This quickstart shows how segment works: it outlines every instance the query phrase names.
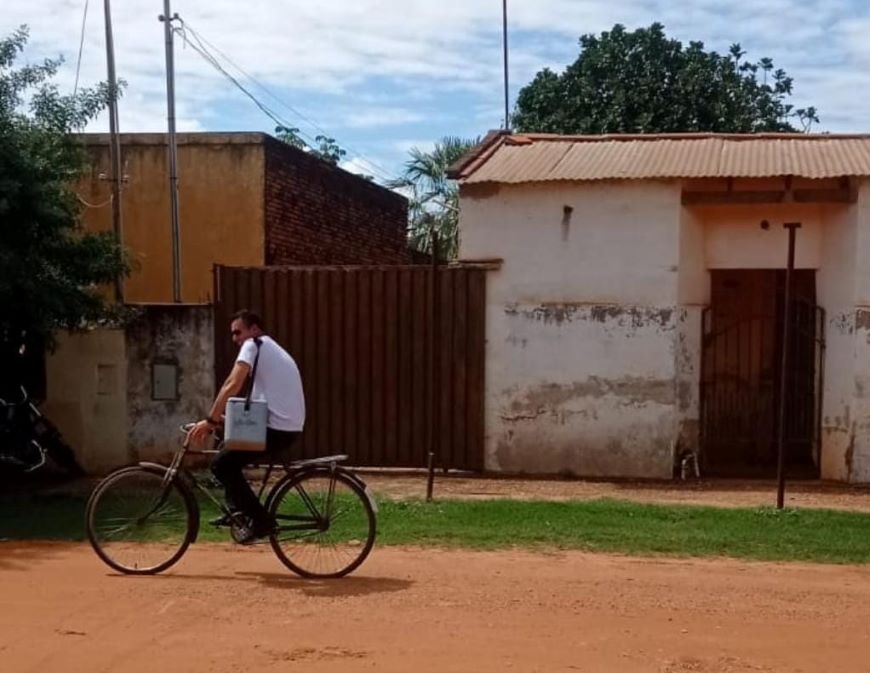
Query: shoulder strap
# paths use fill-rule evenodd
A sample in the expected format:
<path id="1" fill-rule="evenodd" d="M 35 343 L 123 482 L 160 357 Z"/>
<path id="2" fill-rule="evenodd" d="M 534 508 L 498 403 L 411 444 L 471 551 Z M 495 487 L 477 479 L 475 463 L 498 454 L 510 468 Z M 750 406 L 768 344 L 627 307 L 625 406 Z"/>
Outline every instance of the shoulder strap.
<path id="1" fill-rule="evenodd" d="M 246 397 L 245 404 L 245 411 L 249 410 L 255 380 L 262 342 L 259 337 L 255 337 L 254 341 L 257 347 L 257 354 L 256 354 L 252 370 L 250 383 Z"/>

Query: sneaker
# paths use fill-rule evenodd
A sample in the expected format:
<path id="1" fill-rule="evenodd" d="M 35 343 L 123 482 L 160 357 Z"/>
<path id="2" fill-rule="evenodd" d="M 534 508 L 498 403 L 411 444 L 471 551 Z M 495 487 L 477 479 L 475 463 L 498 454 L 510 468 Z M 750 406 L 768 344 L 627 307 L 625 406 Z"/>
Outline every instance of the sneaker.
<path id="1" fill-rule="evenodd" d="M 275 524 L 269 522 L 264 524 L 247 527 L 242 531 L 236 539 L 239 544 L 246 545 L 252 544 L 263 538 L 269 537 L 275 533 L 277 529 Z"/>
<path id="2" fill-rule="evenodd" d="M 213 519 L 209 521 L 210 525 L 220 527 L 225 527 L 232 526 L 233 523 L 243 519 L 243 513 L 239 511 L 224 514 L 221 516 Z"/>

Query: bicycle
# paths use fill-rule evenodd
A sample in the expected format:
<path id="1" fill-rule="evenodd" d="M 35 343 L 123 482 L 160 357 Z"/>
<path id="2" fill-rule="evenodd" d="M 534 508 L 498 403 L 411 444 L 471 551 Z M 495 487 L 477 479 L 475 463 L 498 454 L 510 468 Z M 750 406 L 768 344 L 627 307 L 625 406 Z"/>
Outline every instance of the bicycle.
<path id="1" fill-rule="evenodd" d="M 175 453 L 168 467 L 157 463 L 143 462 L 115 470 L 99 482 L 91 494 L 86 507 L 85 521 L 88 538 L 98 557 L 113 569 L 125 574 L 144 575 L 160 573 L 178 562 L 198 535 L 200 524 L 200 511 L 194 488 L 201 491 L 219 508 L 230 525 L 231 535 L 237 543 L 250 523 L 243 514 L 230 510 L 182 463 L 187 456 L 217 454 L 223 442 L 216 436 L 212 450 L 191 450 L 187 438 Z M 263 504 L 276 524 L 273 534 L 260 541 L 270 543 L 275 554 L 288 569 L 304 578 L 338 578 L 348 574 L 360 566 L 369 554 L 375 541 L 377 505 L 365 483 L 351 470 L 338 464 L 348 459 L 344 454 L 282 463 L 285 473 L 268 491 Z M 273 458 L 268 464 L 257 494 L 261 500 L 276 463 Z M 193 424 L 186 424 L 180 428 L 186 434 Z"/>
<path id="2" fill-rule="evenodd" d="M 20 397 L 16 400 L 0 398 L 0 470 L 7 468 L 14 474 L 23 474 L 37 471 L 48 463 L 50 467 L 63 471 L 69 477 L 78 477 L 84 475 L 84 471 L 78 463 L 72 448 L 64 442 L 59 430 L 42 413 L 35 402 L 31 398 L 24 386 L 19 386 Z"/>

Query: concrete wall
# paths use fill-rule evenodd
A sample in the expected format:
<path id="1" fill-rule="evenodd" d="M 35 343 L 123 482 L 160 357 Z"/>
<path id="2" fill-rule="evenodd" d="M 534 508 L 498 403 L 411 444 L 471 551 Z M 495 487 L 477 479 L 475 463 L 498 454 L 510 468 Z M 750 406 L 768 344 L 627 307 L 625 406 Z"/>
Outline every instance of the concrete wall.
<path id="1" fill-rule="evenodd" d="M 182 300 L 186 302 L 208 302 L 212 296 L 212 264 L 255 266 L 264 264 L 264 158 L 261 134 L 178 134 L 179 205 L 181 240 Z M 123 241 L 132 253 L 136 268 L 126 283 L 125 299 L 135 303 L 172 301 L 172 259 L 166 139 L 164 134 L 122 134 L 122 153 L 126 182 L 122 193 Z M 84 135 L 91 159 L 90 167 L 75 189 L 84 200 L 98 208 L 83 207 L 82 216 L 85 227 L 93 231 L 111 231 L 110 184 L 99 176 L 110 173 L 107 135 Z"/>
<path id="2" fill-rule="evenodd" d="M 821 264 L 822 235 L 823 231 L 823 207 L 818 204 L 760 204 L 756 205 L 736 205 L 694 208 L 695 215 L 703 221 L 705 234 L 704 254 L 706 269 L 785 269 L 788 245 L 788 232 L 783 227 L 783 222 L 798 221 L 803 223 L 796 240 L 795 268 L 818 269 Z M 762 229 L 760 223 L 764 218 L 771 224 L 767 230 Z"/>
<path id="3" fill-rule="evenodd" d="M 486 469 L 499 471 L 579 474 L 589 476 L 671 477 L 672 449 L 679 427 L 676 381 L 676 345 L 681 316 L 678 306 L 680 227 L 680 185 L 672 182 L 635 182 L 462 188 L 461 227 L 461 258 L 504 258 L 503 268 L 489 274 L 487 289 L 486 422 Z"/>
<path id="4" fill-rule="evenodd" d="M 679 312 L 675 350 L 675 366 L 677 393 L 677 404 L 680 450 L 686 449 L 694 451 L 699 450 L 700 428 L 700 390 L 699 386 L 702 354 L 701 337 L 703 310 L 710 302 L 710 276 L 707 270 L 705 248 L 707 239 L 704 222 L 698 213 L 684 206 L 680 212 L 680 223 L 678 289 L 677 296 Z"/>
<path id="5" fill-rule="evenodd" d="M 852 412 L 854 390 L 855 354 L 855 250 L 857 231 L 857 209 L 852 206 L 830 206 L 826 211 L 820 267 L 817 273 L 817 300 L 826 312 L 826 342 L 822 422 L 821 474 L 825 479 L 848 480 L 851 470 L 851 455 L 854 432 Z"/>
<path id="6" fill-rule="evenodd" d="M 126 341 L 128 368 L 128 397 L 127 420 L 130 452 L 139 460 L 162 460 L 177 448 L 182 437 L 178 427 L 187 422 L 200 419 L 207 414 L 214 396 L 214 331 L 211 306 L 180 305 L 142 306 L 143 316 L 127 328 Z M 178 400 L 152 400 L 152 366 L 156 363 L 176 365 L 178 374 Z"/>
<path id="7" fill-rule="evenodd" d="M 850 481 L 863 483 L 870 482 L 870 182 L 864 181 L 860 187 L 856 206 L 855 267 L 855 328 L 854 351 L 855 355 L 854 380 L 854 395 L 850 418 L 854 428 L 854 435 L 851 456 L 851 466 Z"/>
<path id="8" fill-rule="evenodd" d="M 214 362 L 212 310 L 210 306 L 190 305 L 139 306 L 141 316 L 125 329 L 98 329 L 80 334 L 59 334 L 58 348 L 47 360 L 47 398 L 44 408 L 46 414 L 58 427 L 88 472 L 98 474 L 138 460 L 164 460 L 178 447 L 181 436 L 179 426 L 185 422 L 202 418 L 207 412 L 214 395 Z M 152 400 L 152 367 L 154 363 L 175 364 L 178 372 L 178 399 Z"/>
<path id="9" fill-rule="evenodd" d="M 464 186 L 461 192 L 461 259 L 503 258 L 502 268 L 489 275 L 487 294 L 486 468 L 493 470 L 583 474 L 587 476 L 670 477 L 675 441 L 690 449 L 698 445 L 702 311 L 710 302 L 710 269 L 785 268 L 788 235 L 782 223 L 800 220 L 795 266 L 817 270 L 817 298 L 827 314 L 820 467 L 822 478 L 870 482 L 870 181 L 859 184 L 857 204 L 776 203 L 749 205 L 681 206 L 681 191 L 686 185 L 664 182 L 587 183 L 570 185 Z M 749 181 L 740 188 L 761 189 L 764 185 Z"/>
<path id="10" fill-rule="evenodd" d="M 124 331 L 99 329 L 92 331 L 72 334 L 62 333 L 57 335 L 57 349 L 48 356 L 46 365 L 47 397 L 42 410 L 59 428 L 68 444 L 73 448 L 80 463 L 88 472 L 99 473 L 129 461 L 131 457 L 127 443 L 127 425 L 126 420 L 127 394 L 125 384 L 127 376 L 127 365 Z"/>

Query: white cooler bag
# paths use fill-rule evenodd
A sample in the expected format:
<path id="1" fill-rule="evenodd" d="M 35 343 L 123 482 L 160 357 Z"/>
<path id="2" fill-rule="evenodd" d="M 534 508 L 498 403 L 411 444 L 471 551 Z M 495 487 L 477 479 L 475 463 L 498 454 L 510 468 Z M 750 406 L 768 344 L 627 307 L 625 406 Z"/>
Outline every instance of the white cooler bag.
<path id="1" fill-rule="evenodd" d="M 246 397 L 232 397 L 227 402 L 225 412 L 225 426 L 224 445 L 226 449 L 245 451 L 263 451 L 266 447 L 267 422 L 268 418 L 268 406 L 266 400 L 252 400 L 251 396 L 256 375 L 261 343 L 259 339 L 255 339 L 257 346 L 257 353 L 252 371 L 250 386 Z"/>

